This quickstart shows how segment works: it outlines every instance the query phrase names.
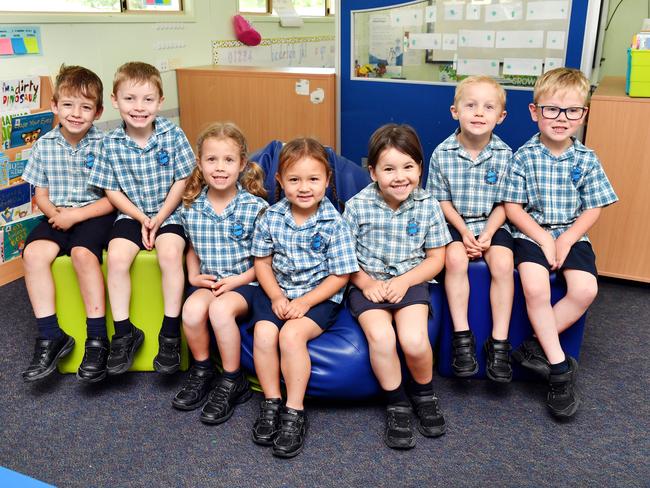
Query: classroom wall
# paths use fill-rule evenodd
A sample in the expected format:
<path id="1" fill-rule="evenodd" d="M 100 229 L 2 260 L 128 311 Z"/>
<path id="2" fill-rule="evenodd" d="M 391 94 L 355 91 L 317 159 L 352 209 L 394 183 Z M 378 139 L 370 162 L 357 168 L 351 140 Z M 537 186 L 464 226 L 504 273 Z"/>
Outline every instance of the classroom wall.
<path id="1" fill-rule="evenodd" d="M 646 0 L 624 0 L 618 8 L 604 37 L 602 56 L 603 60 L 599 72 L 599 80 L 604 76 L 622 76 L 626 74 L 627 49 L 630 45 L 632 36 L 640 30 L 642 18 L 650 18 L 650 2 Z M 609 8 L 608 19 L 609 19 L 620 0 L 609 0 Z"/>
<path id="2" fill-rule="evenodd" d="M 104 127 L 115 126 L 120 117 L 110 104 L 110 92 L 115 69 L 124 62 L 135 60 L 144 61 L 156 65 L 159 60 L 167 59 L 172 67 L 185 67 L 210 64 L 212 59 L 211 41 L 234 39 L 231 17 L 237 13 L 238 0 L 193 0 L 194 21 L 180 23 L 174 20 L 165 20 L 163 16 L 154 18 L 161 20 L 154 22 L 112 22 L 84 23 L 70 22 L 70 15 L 62 22 L 38 23 L 31 17 L 22 17 L 21 23 L 40 26 L 43 46 L 43 55 L 4 58 L 0 60 L 0 77 L 7 79 L 28 75 L 55 75 L 62 63 L 83 65 L 95 71 L 106 85 L 104 93 L 106 109 L 100 121 Z M 335 27 L 333 19 L 309 19 L 299 28 L 281 28 L 277 19 L 261 16 L 247 15 L 247 17 L 264 38 L 281 37 L 334 35 Z M 175 71 L 162 72 L 165 93 L 164 114 L 176 117 L 178 106 Z M 185 43 L 185 48 L 158 50 L 153 48 L 156 43 L 171 40 Z M 16 19 L 9 16 L 1 16 L 0 24 L 12 24 Z M 182 25 L 181 29 L 158 29 L 170 23 L 175 26 Z"/>

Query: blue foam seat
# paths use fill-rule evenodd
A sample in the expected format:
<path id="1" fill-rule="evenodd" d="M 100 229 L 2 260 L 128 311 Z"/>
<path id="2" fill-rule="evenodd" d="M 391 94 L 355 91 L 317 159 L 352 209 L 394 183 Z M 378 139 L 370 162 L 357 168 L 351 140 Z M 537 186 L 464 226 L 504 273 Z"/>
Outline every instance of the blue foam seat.
<path id="1" fill-rule="evenodd" d="M 470 327 L 476 337 L 477 351 L 477 358 L 479 365 L 479 370 L 474 378 L 486 378 L 485 371 L 485 354 L 483 348 L 483 344 L 491 334 L 492 329 L 491 308 L 489 294 L 490 282 L 490 275 L 488 267 L 483 259 L 470 262 L 468 273 L 470 284 L 470 294 L 468 310 L 468 316 Z M 514 349 L 524 340 L 532 336 L 532 327 L 528 318 L 523 292 L 518 273 L 515 269 L 515 292 L 509 332 L 509 339 Z M 441 375 L 449 377 L 454 376 L 451 364 L 453 356 L 452 348 L 453 326 L 446 298 L 443 302 L 441 333 L 439 344 L 438 370 Z M 560 342 L 566 354 L 578 358 L 580 351 L 586 319 L 586 313 L 572 326 L 560 335 Z M 566 293 L 566 285 L 563 278 L 552 272 L 550 279 L 551 287 L 551 300 L 553 304 L 560 300 Z M 513 375 L 515 379 L 532 379 L 536 377 L 513 362 Z"/>
<path id="2" fill-rule="evenodd" d="M 362 329 L 350 314 L 346 307 L 342 307 L 336 321 L 327 331 L 307 344 L 312 363 L 311 372 L 306 394 L 311 397 L 354 400 L 371 397 L 379 394 L 381 389 L 372 371 L 369 358 L 368 344 Z M 434 313 L 430 318 L 428 324 L 429 340 L 435 349 L 441 321 L 440 309 L 442 311 L 443 293 L 441 285 L 430 284 L 431 303 Z M 245 323 L 240 326 L 242 341 L 241 365 L 253 374 L 255 370 L 253 360 L 253 334 L 247 329 L 251 324 Z"/>

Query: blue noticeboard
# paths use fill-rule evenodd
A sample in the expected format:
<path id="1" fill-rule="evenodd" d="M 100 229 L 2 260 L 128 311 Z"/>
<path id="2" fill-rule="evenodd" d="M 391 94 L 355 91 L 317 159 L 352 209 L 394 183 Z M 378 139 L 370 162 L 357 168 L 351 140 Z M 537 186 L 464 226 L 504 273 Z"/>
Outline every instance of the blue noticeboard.
<path id="1" fill-rule="evenodd" d="M 453 101 L 455 84 L 432 84 L 417 82 L 370 81 L 351 77 L 353 43 L 351 38 L 352 30 L 352 11 L 400 6 L 412 3 L 393 0 L 346 0 L 338 2 L 337 16 L 340 30 L 339 42 L 340 62 L 338 69 L 340 84 L 340 122 L 339 153 L 359 165 L 366 156 L 368 139 L 375 129 L 387 122 L 405 123 L 415 127 L 423 145 L 426 169 L 431 154 L 437 145 L 452 133 L 459 125 L 451 117 L 449 108 Z M 537 131 L 537 127 L 531 120 L 528 104 L 532 102 L 532 89 L 511 89 L 507 88 L 507 118 L 494 132 L 515 150 L 519 147 Z M 567 39 L 565 66 L 580 68 L 583 61 L 583 41 L 587 24 L 588 11 L 598 13 L 600 2 L 592 0 L 572 0 Z"/>

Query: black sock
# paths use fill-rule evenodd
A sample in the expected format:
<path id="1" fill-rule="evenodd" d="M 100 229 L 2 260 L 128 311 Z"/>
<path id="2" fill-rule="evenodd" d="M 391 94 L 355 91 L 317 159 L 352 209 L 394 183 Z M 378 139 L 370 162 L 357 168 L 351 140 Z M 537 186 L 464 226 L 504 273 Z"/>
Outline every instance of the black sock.
<path id="1" fill-rule="evenodd" d="M 409 401 L 402 383 L 396 389 L 392 390 L 384 390 L 384 394 L 388 405 L 394 405 L 407 406 L 409 405 Z"/>
<path id="2" fill-rule="evenodd" d="M 175 338 L 180 337 L 180 316 L 174 317 L 170 317 L 165 315 L 161 327 L 160 334 L 170 338 Z"/>
<path id="3" fill-rule="evenodd" d="M 209 357 L 207 359 L 203 360 L 196 360 L 194 361 L 194 365 L 200 368 L 207 369 L 212 369 L 212 363 Z"/>
<path id="4" fill-rule="evenodd" d="M 421 384 L 415 381 L 412 381 L 409 388 L 412 395 L 417 396 L 421 396 L 430 395 L 434 394 L 432 384 L 432 382 L 430 381 L 424 384 Z"/>
<path id="5" fill-rule="evenodd" d="M 63 332 L 60 328 L 56 314 L 49 316 L 40 318 L 36 318 L 36 321 L 39 333 L 39 337 L 43 339 L 52 340 L 56 340 L 62 338 Z"/>
<path id="6" fill-rule="evenodd" d="M 472 335 L 472 334 L 471 330 L 465 330 L 461 331 L 454 331 L 454 336 L 464 337 L 468 337 Z"/>
<path id="7" fill-rule="evenodd" d="M 559 363 L 555 364 L 550 364 L 550 374 L 555 375 L 561 374 L 565 373 L 569 371 L 569 364 L 567 359 L 565 357 L 565 360 Z"/>
<path id="8" fill-rule="evenodd" d="M 131 323 L 129 318 L 119 321 L 114 321 L 115 335 L 119 337 L 129 335 L 133 332 L 134 328 L 133 324 Z"/>
<path id="9" fill-rule="evenodd" d="M 86 318 L 87 330 L 87 338 L 99 338 L 104 340 L 108 340 L 107 333 L 106 322 L 106 318 L 104 315 L 103 317 L 91 318 Z"/>
<path id="10" fill-rule="evenodd" d="M 241 368 L 240 370 L 239 367 L 236 371 L 232 372 L 227 372 L 225 369 L 223 372 L 223 377 L 224 377 L 232 381 L 236 381 L 240 379 L 242 376 Z"/>

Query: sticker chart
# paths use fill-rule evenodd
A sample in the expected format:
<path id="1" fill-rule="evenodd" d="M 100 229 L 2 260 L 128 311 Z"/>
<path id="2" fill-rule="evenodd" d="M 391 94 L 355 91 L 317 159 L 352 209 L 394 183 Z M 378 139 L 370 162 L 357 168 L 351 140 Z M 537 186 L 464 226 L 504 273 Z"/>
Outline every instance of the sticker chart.
<path id="1" fill-rule="evenodd" d="M 40 27 L 34 26 L 14 27 L 16 26 L 0 26 L 0 56 L 10 56 L 33 55 L 42 54 L 42 49 Z"/>

